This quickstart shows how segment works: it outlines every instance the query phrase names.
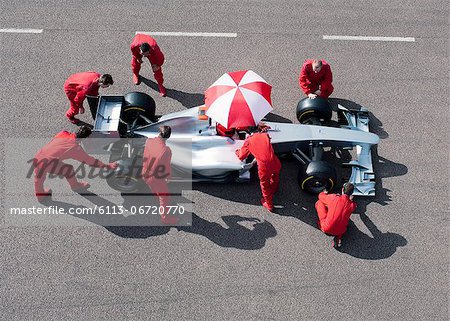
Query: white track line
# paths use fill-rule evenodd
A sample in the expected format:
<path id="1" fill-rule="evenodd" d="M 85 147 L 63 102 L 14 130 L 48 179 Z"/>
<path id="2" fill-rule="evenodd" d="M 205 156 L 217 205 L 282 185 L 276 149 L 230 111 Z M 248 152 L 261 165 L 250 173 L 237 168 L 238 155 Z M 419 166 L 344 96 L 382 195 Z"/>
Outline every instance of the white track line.
<path id="1" fill-rule="evenodd" d="M 32 29 L 14 28 L 8 28 L 6 29 L 0 29 L 0 32 L 5 33 L 31 33 L 35 34 L 42 33 L 43 31 L 43 29 Z"/>
<path id="2" fill-rule="evenodd" d="M 392 41 L 411 42 L 415 42 L 415 38 L 413 37 L 382 37 L 362 36 L 343 36 L 327 35 L 323 35 L 323 39 L 326 40 L 349 40 L 370 41 Z"/>
<path id="3" fill-rule="evenodd" d="M 152 32 L 136 31 L 136 34 L 142 34 L 160 36 L 168 36 L 189 37 L 227 37 L 231 38 L 233 37 L 237 37 L 237 33 L 206 33 L 202 32 L 198 33 L 192 32 Z"/>

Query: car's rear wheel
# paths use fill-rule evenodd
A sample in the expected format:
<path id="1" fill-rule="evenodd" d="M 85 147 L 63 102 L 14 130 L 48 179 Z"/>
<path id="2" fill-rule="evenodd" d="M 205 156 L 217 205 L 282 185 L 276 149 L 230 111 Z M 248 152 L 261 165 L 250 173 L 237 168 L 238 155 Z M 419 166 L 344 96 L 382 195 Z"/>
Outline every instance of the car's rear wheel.
<path id="1" fill-rule="evenodd" d="M 136 126 L 140 126 L 148 124 L 147 119 L 151 121 L 155 121 L 155 114 L 156 106 L 155 102 L 152 97 L 144 93 L 138 92 L 130 92 L 125 95 L 124 98 L 125 103 L 121 113 L 121 119 L 129 125 L 132 126 L 133 124 Z"/>
<path id="2" fill-rule="evenodd" d="M 324 161 L 314 161 L 309 163 L 306 167 L 299 170 L 298 177 L 298 183 L 301 189 L 305 191 L 310 193 L 317 194 L 325 190 L 331 191 L 334 187 L 336 183 L 336 171 L 334 167 L 330 164 Z"/>
<path id="3" fill-rule="evenodd" d="M 301 124 L 320 125 L 330 120 L 332 116 L 332 109 L 330 103 L 325 99 L 320 97 L 316 97 L 315 99 L 304 98 L 298 102 L 296 110 L 296 114 L 297 118 Z"/>

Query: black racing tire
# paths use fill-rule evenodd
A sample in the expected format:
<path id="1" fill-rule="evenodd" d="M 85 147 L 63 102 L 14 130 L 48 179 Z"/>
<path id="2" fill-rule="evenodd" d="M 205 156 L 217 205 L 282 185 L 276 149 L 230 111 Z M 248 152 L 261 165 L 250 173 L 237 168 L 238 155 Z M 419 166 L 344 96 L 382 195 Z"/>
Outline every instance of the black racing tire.
<path id="1" fill-rule="evenodd" d="M 155 115 L 156 105 L 154 99 L 148 95 L 144 93 L 140 92 L 129 92 L 124 97 L 124 105 L 122 109 L 121 115 L 121 119 L 125 122 L 130 125 L 137 119 L 136 125 L 145 125 L 148 123 L 138 115 L 142 115 L 152 121 L 155 121 Z"/>
<path id="2" fill-rule="evenodd" d="M 107 184 L 112 188 L 117 191 L 124 193 L 128 193 L 137 191 L 142 184 L 142 181 L 140 177 L 140 169 L 135 167 L 131 167 L 132 159 L 124 159 L 122 160 L 116 160 L 117 163 L 119 163 L 119 167 L 114 171 L 114 173 L 107 178 Z"/>
<path id="3" fill-rule="evenodd" d="M 331 191 L 334 187 L 336 183 L 337 179 L 336 170 L 332 165 L 325 161 L 314 161 L 309 163 L 306 167 L 300 169 L 298 173 L 298 183 L 301 189 L 309 193 L 316 194 L 320 193 L 324 190 Z"/>
<path id="4" fill-rule="evenodd" d="M 329 102 L 325 99 L 320 97 L 316 97 L 315 99 L 304 98 L 298 102 L 296 109 L 296 114 L 298 121 L 302 124 L 314 124 L 319 125 L 323 123 L 331 120 L 332 114 L 332 108 Z"/>

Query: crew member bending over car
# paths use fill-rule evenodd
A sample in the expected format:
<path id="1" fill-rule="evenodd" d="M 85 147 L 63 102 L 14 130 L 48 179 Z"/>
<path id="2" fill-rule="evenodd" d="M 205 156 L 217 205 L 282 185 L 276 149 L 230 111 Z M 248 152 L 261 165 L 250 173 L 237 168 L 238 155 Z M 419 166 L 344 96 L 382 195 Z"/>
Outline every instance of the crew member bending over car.
<path id="1" fill-rule="evenodd" d="M 332 74 L 330 66 L 325 60 L 312 60 L 310 59 L 305 61 L 301 69 L 299 79 L 299 83 L 300 87 L 304 93 L 308 98 L 313 99 L 319 96 L 326 99 L 331 95 L 334 89 L 332 85 Z"/>
<path id="2" fill-rule="evenodd" d="M 179 222 L 177 218 L 168 214 L 169 210 L 168 206 L 170 205 L 169 192 L 167 180 L 171 178 L 171 161 L 172 153 L 170 148 L 165 143 L 171 134 L 171 127 L 167 126 L 161 126 L 159 129 L 159 135 L 155 138 L 148 138 L 145 145 L 143 156 L 142 177 L 153 193 L 157 195 L 159 199 L 159 207 L 164 211 L 158 210 L 161 215 L 161 220 L 164 224 L 173 225 Z"/>
<path id="3" fill-rule="evenodd" d="M 350 183 L 344 183 L 342 190 L 342 195 L 336 194 L 330 194 L 325 190 L 319 194 L 319 198 L 315 205 L 318 216 L 318 226 L 324 233 L 334 236 L 333 247 L 341 247 L 341 238 L 346 231 L 351 214 L 356 208 L 356 204 L 353 200 L 354 185 Z"/>
<path id="4" fill-rule="evenodd" d="M 114 163 L 105 164 L 101 161 L 87 154 L 76 139 L 87 138 L 91 133 L 91 129 L 86 126 L 81 126 L 76 133 L 70 133 L 66 131 L 62 131 L 55 136 L 51 141 L 38 151 L 33 161 L 35 178 L 34 179 L 35 193 L 38 201 L 41 202 L 51 197 L 52 189 L 44 189 L 44 184 L 47 173 L 55 174 L 66 178 L 72 190 L 77 192 L 89 188 L 90 184 L 86 182 L 81 182 L 76 179 L 76 174 L 72 165 L 62 162 L 67 159 L 74 159 L 87 164 L 93 167 L 104 168 L 110 170 L 117 168 L 118 164 Z"/>
<path id="5" fill-rule="evenodd" d="M 143 61 L 143 57 L 146 57 L 149 61 L 151 65 L 154 75 L 154 77 L 157 82 L 160 94 L 160 96 L 165 97 L 166 95 L 166 90 L 163 84 L 164 80 L 162 70 L 162 66 L 164 62 L 164 55 L 157 44 L 154 38 L 148 35 L 141 34 L 137 34 L 133 39 L 131 45 L 132 59 L 131 64 L 133 75 L 133 81 L 135 85 L 139 85 L 141 83 L 139 74 Z"/>
<path id="6" fill-rule="evenodd" d="M 258 173 L 260 181 L 260 185 L 263 197 L 261 200 L 261 204 L 268 210 L 272 212 L 274 208 L 273 203 L 273 196 L 278 189 L 279 179 L 279 173 L 281 169 L 281 164 L 274 151 L 270 141 L 270 137 L 267 131 L 270 127 L 263 124 L 258 125 L 258 133 L 254 133 L 246 139 L 241 149 L 236 150 L 236 154 L 239 159 L 243 160 L 251 154 L 255 157 L 258 167 Z"/>
<path id="7" fill-rule="evenodd" d="M 85 111 L 83 106 L 83 102 L 87 95 L 98 96 L 99 87 L 106 88 L 113 84 L 112 76 L 108 74 L 102 74 L 90 71 L 88 72 L 77 73 L 70 76 L 66 81 L 64 85 L 64 90 L 70 102 L 70 107 L 66 113 L 68 120 L 74 124 L 78 124 L 80 121 L 73 116 L 84 113 Z"/>

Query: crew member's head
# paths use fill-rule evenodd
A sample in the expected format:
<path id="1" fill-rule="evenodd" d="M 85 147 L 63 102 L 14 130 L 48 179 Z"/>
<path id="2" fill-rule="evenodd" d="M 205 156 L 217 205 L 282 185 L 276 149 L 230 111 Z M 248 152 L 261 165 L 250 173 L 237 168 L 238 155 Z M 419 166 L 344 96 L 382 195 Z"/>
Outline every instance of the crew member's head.
<path id="1" fill-rule="evenodd" d="M 76 138 L 86 138 L 90 136 L 92 132 L 91 128 L 87 126 L 82 126 L 77 130 L 76 134 Z"/>
<path id="2" fill-rule="evenodd" d="M 147 57 L 150 55 L 151 48 L 149 44 L 145 42 L 140 45 L 140 52 L 142 56 Z"/>
<path id="3" fill-rule="evenodd" d="M 314 59 L 316 60 L 313 60 L 312 64 L 312 68 L 314 72 L 315 73 L 319 73 L 322 68 L 322 61 L 320 60 Z"/>
<path id="4" fill-rule="evenodd" d="M 345 195 L 351 196 L 353 194 L 354 190 L 354 185 L 352 183 L 348 182 L 344 184 L 342 190 L 342 194 L 347 194 Z"/>
<path id="5" fill-rule="evenodd" d="M 159 128 L 159 137 L 163 138 L 164 139 L 168 139 L 171 135 L 171 127 L 169 126 L 162 126 L 160 127 Z"/>
<path id="6" fill-rule="evenodd" d="M 99 78 L 98 82 L 101 88 L 106 88 L 113 84 L 114 83 L 111 75 L 109 74 L 104 74 Z"/>

